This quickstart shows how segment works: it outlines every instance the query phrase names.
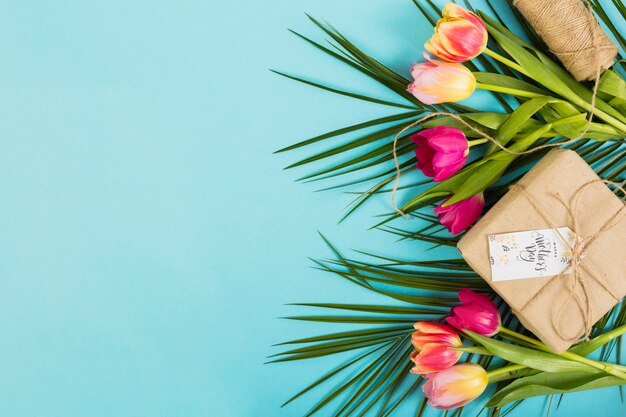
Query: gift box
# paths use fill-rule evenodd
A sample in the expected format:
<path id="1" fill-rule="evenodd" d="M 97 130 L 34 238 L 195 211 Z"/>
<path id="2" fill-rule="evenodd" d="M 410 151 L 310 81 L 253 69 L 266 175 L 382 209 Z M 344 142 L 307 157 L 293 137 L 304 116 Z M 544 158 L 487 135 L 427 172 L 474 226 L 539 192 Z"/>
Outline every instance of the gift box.
<path id="1" fill-rule="evenodd" d="M 626 295 L 626 210 L 621 199 L 612 192 L 585 161 L 573 151 L 556 149 L 550 152 L 506 193 L 458 243 L 458 248 L 465 260 L 507 303 L 523 325 L 555 352 L 562 353 L 583 336 L 594 324 Z"/>

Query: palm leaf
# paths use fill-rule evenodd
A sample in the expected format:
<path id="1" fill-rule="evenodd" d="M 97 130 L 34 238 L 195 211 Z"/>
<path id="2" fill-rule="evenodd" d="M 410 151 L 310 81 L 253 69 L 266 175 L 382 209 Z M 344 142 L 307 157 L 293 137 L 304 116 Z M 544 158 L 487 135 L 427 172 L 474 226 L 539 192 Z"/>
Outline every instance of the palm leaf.
<path id="1" fill-rule="evenodd" d="M 461 258 L 430 261 L 399 259 L 359 251 L 361 259 L 347 258 L 324 238 L 335 258 L 314 261 L 317 268 L 385 299 L 384 303 L 367 305 L 317 302 L 294 304 L 299 307 L 320 309 L 325 314 L 293 316 L 289 319 L 367 327 L 296 339 L 279 345 L 294 347 L 272 356 L 273 361 L 300 360 L 351 352 L 354 356 L 342 365 L 319 378 L 288 400 L 285 405 L 323 384 L 337 383 L 307 414 L 311 415 L 327 409 L 334 402 L 338 403 L 336 415 L 365 415 L 373 411 L 379 416 L 390 416 L 402 403 L 418 396 L 414 395 L 422 379 L 409 374 L 410 363 L 406 358 L 411 349 L 409 337 L 414 321 L 424 318 L 438 320 L 457 299 L 451 295 L 463 286 L 491 292 Z M 347 217 L 376 196 L 387 196 L 396 173 L 392 163 L 391 141 L 398 130 L 427 112 L 444 110 L 461 113 L 468 121 L 494 133 L 505 119 L 501 118 L 500 124 L 484 126 L 467 114 L 476 110 L 455 104 L 425 106 L 405 91 L 408 79 L 366 53 L 331 25 L 310 17 L 312 23 L 328 38 L 328 46 L 294 32 L 302 40 L 330 57 L 343 63 L 393 92 L 399 100 L 384 100 L 365 93 L 355 93 L 307 78 L 279 73 L 290 79 L 339 95 L 383 106 L 409 110 L 402 113 L 388 115 L 324 133 L 276 151 L 306 150 L 324 143 L 328 147 L 287 167 L 298 168 L 325 163 L 329 165 L 299 177 L 303 181 L 333 180 L 343 175 L 359 173 L 359 178 L 326 187 L 330 189 L 368 184 L 348 208 Z M 455 246 L 458 239 L 443 232 L 431 210 L 439 198 L 432 198 L 415 205 L 410 211 L 411 216 L 421 221 L 417 230 L 407 230 L 386 224 L 398 216 L 388 215 L 377 227 L 404 240 L 421 240 L 436 246 Z M 604 143 L 582 140 L 567 147 L 577 152 L 602 176 L 613 181 L 626 183 L 626 150 L 622 142 Z M 506 83 L 545 95 L 543 88 L 533 80 L 523 77 L 491 58 L 482 56 L 469 65 L 473 71 L 481 71 L 482 82 Z M 507 185 L 519 179 L 546 152 L 542 151 L 518 158 L 504 170 L 504 181 L 496 183 L 484 192 L 490 205 L 505 193 Z M 591 0 L 595 12 L 623 49 L 626 42 L 618 29 L 623 23 L 611 21 L 617 16 L 626 21 L 626 7 L 618 0 Z M 626 323 L 626 303 L 614 308 L 594 326 L 594 335 Z M 525 32 L 515 34 L 529 40 L 527 49 L 546 64 L 550 58 L 541 54 L 542 42 L 522 20 Z M 400 139 L 398 151 L 403 172 L 411 170 L 415 160 L 409 156 L 413 149 L 407 134 Z M 433 25 L 440 11 L 433 0 L 413 0 L 420 14 Z M 613 354 L 620 360 L 622 340 L 618 338 L 601 348 L 600 356 L 606 361 Z M 496 102 L 509 113 L 526 101 L 493 93 Z M 533 128 L 558 114 L 561 109 L 548 107 L 529 121 L 529 127 Z M 506 21 L 500 13 L 502 4 L 487 0 L 493 25 L 503 27 Z M 594 120 L 588 136 L 593 139 L 609 138 L 612 132 Z M 523 402 L 515 400 L 510 406 L 490 410 L 488 415 L 508 415 Z M 524 331 L 509 310 L 504 310 L 502 320 L 512 327 Z M 489 368 L 495 358 L 479 354 L 468 358 Z M 402 185 L 401 189 L 412 192 L 422 189 L 427 185 L 421 181 Z M 559 140 L 560 131 L 551 131 L 539 144 Z M 424 399 L 415 406 L 420 417 L 427 407 Z M 581 97 L 590 92 L 586 86 L 573 86 Z M 443 415 L 457 417 L 464 412 L 460 409 Z M 498 390 L 506 389 L 510 381 L 498 383 Z M 341 314 L 325 313 L 337 309 Z M 616 13 L 607 11 L 608 4 Z"/>

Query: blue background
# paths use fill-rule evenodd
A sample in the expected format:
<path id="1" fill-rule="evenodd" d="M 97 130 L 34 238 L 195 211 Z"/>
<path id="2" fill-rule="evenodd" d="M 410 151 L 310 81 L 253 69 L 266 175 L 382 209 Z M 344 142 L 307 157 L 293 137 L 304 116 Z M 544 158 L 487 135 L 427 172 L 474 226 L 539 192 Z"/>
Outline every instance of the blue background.
<path id="1" fill-rule="evenodd" d="M 346 99 L 291 82 L 267 71 L 277 68 L 362 92 L 367 91 L 391 98 L 389 94 L 288 34 L 287 27 L 318 36 L 302 12 L 325 18 L 393 68 L 406 73 L 410 62 L 420 58 L 421 44 L 430 35 L 410 1 L 368 0 L 212 1 L 33 0 L 0 3 L 0 196 L 0 416 L 227 416 L 300 416 L 321 395 L 321 391 L 280 411 L 281 402 L 336 362 L 334 358 L 293 364 L 263 365 L 275 342 L 320 332 L 325 326 L 283 321 L 276 317 L 303 312 L 284 303 L 300 301 L 372 302 L 371 296 L 310 267 L 307 256 L 324 257 L 327 253 L 316 231 L 320 230 L 339 245 L 407 257 L 427 256 L 417 244 L 396 244 L 390 235 L 366 230 L 375 214 L 389 210 L 389 201 L 381 199 L 347 222 L 337 226 L 341 208 L 352 198 L 338 191 L 313 193 L 321 185 L 293 183 L 305 170 L 284 172 L 281 168 L 305 153 L 272 155 L 272 151 L 318 133 L 392 113 L 392 109 Z M 567 396 L 556 416 L 578 416 L 594 412 L 600 403 L 607 417 L 624 414 L 615 388 Z M 526 402 L 525 412 L 545 412 L 545 398 Z M 519 408 L 512 416 L 526 414 Z"/>

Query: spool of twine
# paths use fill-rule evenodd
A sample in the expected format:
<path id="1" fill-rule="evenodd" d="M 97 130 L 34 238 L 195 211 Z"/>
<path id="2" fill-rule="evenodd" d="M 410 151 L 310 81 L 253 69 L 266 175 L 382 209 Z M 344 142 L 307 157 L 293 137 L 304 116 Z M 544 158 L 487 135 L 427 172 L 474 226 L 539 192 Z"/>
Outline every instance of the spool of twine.
<path id="1" fill-rule="evenodd" d="M 514 0 L 513 4 L 520 11 L 536 32 L 572 75 L 579 81 L 594 79 L 599 71 L 607 70 L 613 63 L 618 51 L 617 47 L 603 30 L 587 5 L 580 0 Z"/>

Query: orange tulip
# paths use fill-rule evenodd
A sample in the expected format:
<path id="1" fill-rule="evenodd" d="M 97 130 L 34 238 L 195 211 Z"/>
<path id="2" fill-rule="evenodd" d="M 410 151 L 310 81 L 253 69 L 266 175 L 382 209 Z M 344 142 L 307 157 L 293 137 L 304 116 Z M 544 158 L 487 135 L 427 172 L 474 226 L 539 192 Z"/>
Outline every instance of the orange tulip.
<path id="1" fill-rule="evenodd" d="M 460 64 L 434 60 L 425 55 L 427 62 L 413 64 L 411 74 L 414 80 L 409 86 L 407 90 L 422 102 L 426 104 L 433 104 L 460 101 L 465 99 L 472 95 L 476 86 L 476 79 L 470 70 Z"/>
<path id="2" fill-rule="evenodd" d="M 487 44 L 488 34 L 486 27 L 480 18 L 475 14 L 453 3 L 447 3 L 442 12 L 443 17 L 437 24 L 433 36 L 424 45 L 427 51 L 436 56 L 444 60 L 451 62 L 464 62 L 474 58 L 483 52 Z"/>
<path id="3" fill-rule="evenodd" d="M 415 365 L 411 372 L 417 374 L 428 374 L 447 369 L 454 365 L 461 358 L 462 352 L 450 348 L 462 346 L 462 341 L 454 329 L 448 325 L 432 322 L 417 322 L 414 326 L 416 330 L 412 336 L 412 341 L 416 351 L 411 354 L 411 359 Z"/>

